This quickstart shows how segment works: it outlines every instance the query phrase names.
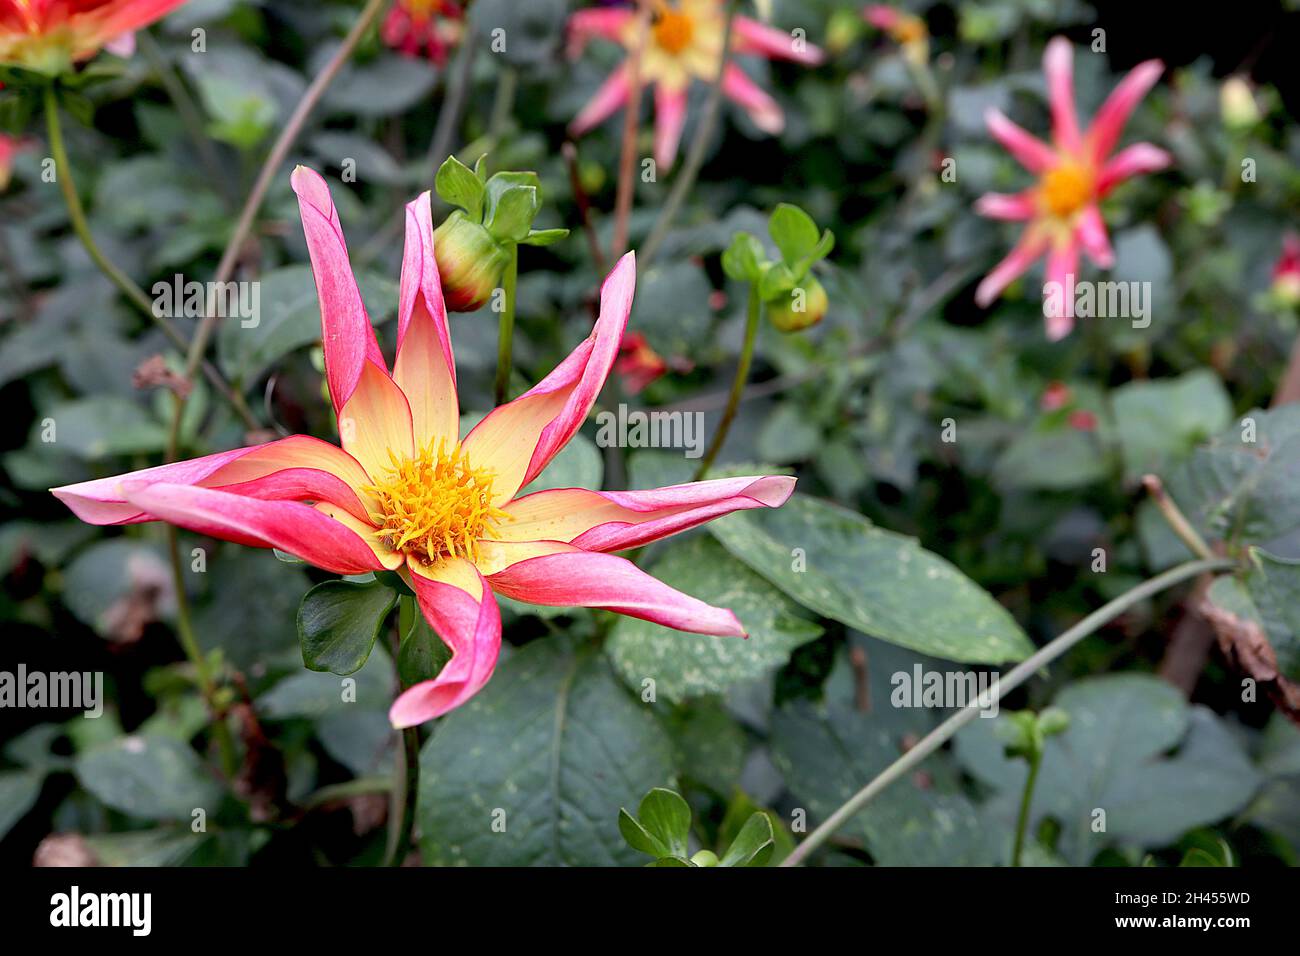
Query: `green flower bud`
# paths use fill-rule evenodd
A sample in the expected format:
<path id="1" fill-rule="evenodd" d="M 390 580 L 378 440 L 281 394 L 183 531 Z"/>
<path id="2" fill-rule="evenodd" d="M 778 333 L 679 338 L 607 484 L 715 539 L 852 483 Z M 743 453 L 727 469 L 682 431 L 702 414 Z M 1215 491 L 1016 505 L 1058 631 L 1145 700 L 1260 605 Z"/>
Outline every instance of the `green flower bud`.
<path id="1" fill-rule="evenodd" d="M 767 303 L 767 314 L 774 327 L 783 332 L 790 333 L 813 326 L 822 320 L 828 307 L 828 297 L 820 282 L 810 274 L 790 291 Z"/>
<path id="2" fill-rule="evenodd" d="M 434 250 L 440 276 L 445 303 L 448 310 L 458 312 L 474 311 L 482 307 L 500 285 L 504 271 L 510 260 L 510 252 L 494 239 L 484 226 L 469 220 L 460 209 L 453 211 L 433 233 Z"/>
<path id="3" fill-rule="evenodd" d="M 719 859 L 716 854 L 706 849 L 702 849 L 691 857 L 691 862 L 700 867 L 710 867 L 719 865 Z"/>

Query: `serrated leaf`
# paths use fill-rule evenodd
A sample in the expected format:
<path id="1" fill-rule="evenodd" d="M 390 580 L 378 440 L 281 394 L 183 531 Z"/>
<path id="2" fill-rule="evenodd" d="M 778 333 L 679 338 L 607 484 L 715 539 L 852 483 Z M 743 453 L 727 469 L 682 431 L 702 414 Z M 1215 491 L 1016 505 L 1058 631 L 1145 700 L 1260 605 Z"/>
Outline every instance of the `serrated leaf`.
<path id="1" fill-rule="evenodd" d="M 957 661 L 992 663 L 1024 659 L 1034 648 L 1010 614 L 987 593 L 946 560 L 920 547 L 916 540 L 875 527 L 862 516 L 841 507 L 797 493 L 779 509 L 735 513 L 706 526 L 728 551 L 804 606 L 872 636 L 940 658 Z"/>
<path id="2" fill-rule="evenodd" d="M 330 580 L 315 586 L 304 595 L 297 612 L 297 627 L 304 665 L 314 671 L 326 671 L 342 676 L 354 673 L 365 664 L 382 626 L 397 599 L 396 593 L 381 583 L 358 583 L 340 580 Z"/>
<path id="3" fill-rule="evenodd" d="M 766 674 L 785 663 L 795 648 L 819 636 L 822 628 L 798 616 L 794 605 L 760 576 L 731 557 L 718 543 L 701 535 L 674 545 L 650 570 L 657 579 L 715 606 L 731 608 L 750 635 L 747 639 L 691 635 L 637 618 L 619 617 L 605 646 L 621 677 L 638 691 L 646 679 L 654 679 L 656 694 L 675 702 L 716 692 Z"/>

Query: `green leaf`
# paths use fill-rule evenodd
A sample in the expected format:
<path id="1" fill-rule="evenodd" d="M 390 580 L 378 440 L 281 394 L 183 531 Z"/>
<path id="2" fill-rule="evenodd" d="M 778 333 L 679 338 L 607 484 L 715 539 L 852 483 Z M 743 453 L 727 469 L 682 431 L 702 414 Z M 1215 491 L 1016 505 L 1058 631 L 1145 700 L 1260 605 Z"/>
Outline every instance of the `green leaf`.
<path id="1" fill-rule="evenodd" d="M 175 605 L 171 573 L 167 563 L 155 549 L 142 542 L 120 538 L 93 544 L 81 551 L 65 570 L 63 600 L 75 616 L 102 636 L 120 640 L 138 638 L 142 627 L 152 619 L 174 613 Z"/>
<path id="2" fill-rule="evenodd" d="M 435 179 L 435 189 L 439 197 L 449 204 L 461 207 L 472 221 L 481 223 L 486 195 L 486 189 L 474 172 L 462 163 L 454 155 L 449 155 L 437 172 Z"/>
<path id="3" fill-rule="evenodd" d="M 218 324 L 217 349 L 220 366 L 227 375 L 241 383 L 251 383 L 286 354 L 310 343 L 319 341 L 321 334 L 319 304 L 310 267 L 304 264 L 287 266 L 268 272 L 259 279 L 257 324 L 245 327 L 245 321 L 233 317 Z M 372 323 L 378 324 L 396 314 L 399 287 L 388 276 L 360 269 L 355 277 Z"/>
<path id="4" fill-rule="evenodd" d="M 40 418 L 33 425 L 31 442 L 32 448 L 71 455 L 84 461 L 98 461 L 121 455 L 154 453 L 163 449 L 167 441 L 167 428 L 134 401 L 113 395 L 98 395 L 61 403 L 50 410 L 46 418 L 53 422 L 52 440 L 48 444 L 42 436 L 45 429 L 44 419 Z"/>
<path id="5" fill-rule="evenodd" d="M 539 194 L 537 188 L 532 186 L 511 186 L 496 197 L 496 203 L 490 218 L 485 224 L 489 232 L 498 240 L 520 241 L 528 235 L 532 222 L 540 208 Z"/>
<path id="6" fill-rule="evenodd" d="M 399 625 L 402 636 L 397 663 L 399 678 L 403 687 L 408 687 L 426 680 L 435 678 L 452 656 L 450 650 L 430 626 L 413 598 L 408 598 L 400 603 Z"/>
<path id="7" fill-rule="evenodd" d="M 497 216 L 497 209 L 503 197 L 514 189 L 533 189 L 532 200 L 539 209 L 542 199 L 540 179 L 537 174 L 531 171 L 501 171 L 489 177 L 485 183 L 486 198 L 483 221 L 486 225 L 492 223 Z"/>
<path id="8" fill-rule="evenodd" d="M 706 525 L 730 552 L 805 607 L 883 640 L 948 660 L 990 663 L 1024 659 L 1034 648 L 1010 614 L 989 595 L 946 560 L 921 548 L 914 539 L 876 528 L 862 516 L 841 507 L 797 493 L 779 509 L 742 511 Z"/>
<path id="9" fill-rule="evenodd" d="M 677 763 L 684 777 L 692 783 L 709 788 L 722 798 L 730 796 L 739 781 L 748 748 L 748 741 L 744 730 L 717 699 L 706 698 L 691 701 L 689 705 L 675 708 L 667 723 L 677 750 Z"/>
<path id="10" fill-rule="evenodd" d="M 637 618 L 619 617 L 606 643 L 606 651 L 626 683 L 639 692 L 645 680 L 653 679 L 656 693 L 674 702 L 713 693 L 764 675 L 784 664 L 795 648 L 819 636 L 822 628 L 797 616 L 797 607 L 757 574 L 734 559 L 715 542 L 701 535 L 675 545 L 650 569 L 654 577 L 708 603 L 733 610 L 750 635 L 748 639 L 691 635 Z"/>
<path id="11" fill-rule="evenodd" d="M 685 800 L 676 792 L 663 788 L 654 788 L 645 795 L 638 808 L 637 819 L 644 831 L 668 852 L 656 854 L 662 856 L 684 857 L 689 853 L 688 842 L 691 824 L 691 810 Z"/>
<path id="12" fill-rule="evenodd" d="M 547 246 L 559 241 L 569 235 L 569 230 L 561 228 L 530 230 L 524 238 L 519 240 L 520 244 L 534 246 Z"/>
<path id="13" fill-rule="evenodd" d="M 1232 403 L 1218 376 L 1208 369 L 1186 373 L 1178 378 L 1129 383 L 1114 390 L 1111 397 L 1117 432 L 1127 479 L 1138 480 L 1146 473 L 1159 472 L 1189 454 L 1195 446 L 1225 428 L 1232 418 Z"/>
<path id="14" fill-rule="evenodd" d="M 667 848 L 661 843 L 634 817 L 624 808 L 620 808 L 618 820 L 619 830 L 627 844 L 634 849 L 658 859 L 669 856 Z"/>
<path id="15" fill-rule="evenodd" d="M 131 735 L 79 754 L 74 761 L 74 772 L 81 785 L 109 807 L 135 817 L 191 821 L 193 810 L 203 809 L 212 817 L 222 798 L 221 789 L 187 744 L 170 737 Z"/>
<path id="16" fill-rule="evenodd" d="M 1251 567 L 1245 579 L 1246 589 L 1258 613 L 1258 617 L 1276 659 L 1276 669 L 1282 675 L 1293 680 L 1300 680 L 1300 561 L 1277 557 L 1259 547 L 1250 549 Z"/>
<path id="17" fill-rule="evenodd" d="M 1063 827 L 1058 850 L 1074 865 L 1087 865 L 1100 851 L 1120 842 L 1146 848 L 1167 845 L 1192 828 L 1229 817 L 1248 804 L 1261 780 L 1232 734 L 1206 707 L 1189 706 L 1177 689 L 1155 677 L 1135 673 L 1084 679 L 1060 691 L 1054 703 L 1071 716 L 1067 730 L 1046 739 L 1041 769 L 1031 810 L 1031 827 L 1045 816 L 1054 819 Z M 1027 771 L 1023 761 L 1005 757 L 997 725 L 1008 719 L 1005 714 L 994 720 L 976 720 L 958 735 L 955 749 L 960 761 L 981 781 L 997 790 L 1003 824 L 1010 828 Z M 1103 819 L 1096 811 L 1104 811 L 1104 830 L 1095 828 Z"/>
<path id="18" fill-rule="evenodd" d="M 757 812 L 750 817 L 717 865 L 725 867 L 760 867 L 765 866 L 775 847 L 774 831 L 770 820 L 765 813 Z"/>
<path id="19" fill-rule="evenodd" d="M 395 591 L 378 582 L 358 583 L 340 580 L 330 580 L 315 586 L 304 595 L 297 614 L 297 627 L 304 665 L 314 671 L 326 671 L 342 676 L 354 673 L 365 664 L 380 630 L 397 599 Z"/>
<path id="20" fill-rule="evenodd" d="M 573 653 L 555 638 L 531 642 L 501 663 L 490 683 L 466 705 L 445 717 L 422 753 L 418 817 L 424 861 L 433 865 L 636 865 L 638 857 L 621 836 L 612 808 L 629 805 L 652 788 L 669 783 L 674 769 L 671 744 L 649 706 L 631 697 L 616 679 L 602 657 L 586 649 Z"/>
<path id="21" fill-rule="evenodd" d="M 901 753 L 901 737 L 887 727 L 878 714 L 859 711 L 849 703 L 829 700 L 821 707 L 799 699 L 780 707 L 773 715 L 771 737 L 773 761 L 801 807 L 806 808 L 811 821 L 825 819 L 887 767 Z M 914 866 L 988 865 L 997 859 L 989 830 L 965 795 L 952 789 L 920 788 L 910 778 L 896 782 L 847 822 L 841 834 L 861 841 L 879 866 Z M 877 700 L 875 710 L 888 712 L 887 703 Z"/>
<path id="22" fill-rule="evenodd" d="M 317 719 L 336 714 L 353 714 L 366 711 L 386 712 L 393 701 L 393 673 L 386 655 L 372 655 L 359 672 L 345 677 L 315 671 L 299 670 L 281 680 L 256 700 L 258 714 L 268 720 L 299 718 Z"/>
<path id="23" fill-rule="evenodd" d="M 785 203 L 781 203 L 776 207 L 769 220 L 769 233 L 780 251 L 786 265 L 793 267 L 817 248 L 819 240 L 819 231 L 815 223 L 809 215 L 797 206 Z"/>
<path id="24" fill-rule="evenodd" d="M 0 840 L 30 810 L 39 796 L 44 778 L 44 772 L 37 770 L 24 769 L 0 772 Z"/>
<path id="25" fill-rule="evenodd" d="M 722 254 L 722 265 L 725 272 L 729 277 L 738 281 L 752 283 L 759 280 L 761 273 L 761 266 L 767 261 L 761 242 L 751 234 L 741 232 L 734 235 L 730 244 Z"/>

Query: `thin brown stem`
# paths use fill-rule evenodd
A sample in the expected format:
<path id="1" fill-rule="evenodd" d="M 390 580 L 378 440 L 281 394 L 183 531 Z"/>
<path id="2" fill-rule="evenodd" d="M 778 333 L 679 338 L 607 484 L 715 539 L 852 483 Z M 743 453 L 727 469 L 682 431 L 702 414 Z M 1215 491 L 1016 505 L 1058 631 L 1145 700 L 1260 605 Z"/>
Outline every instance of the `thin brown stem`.
<path id="1" fill-rule="evenodd" d="M 606 270 L 606 262 L 590 213 L 590 202 L 581 180 L 576 144 L 566 140 L 562 145 L 561 150 L 568 172 L 571 190 L 577 207 L 592 259 L 600 275 L 604 275 Z"/>
<path id="2" fill-rule="evenodd" d="M 1213 551 L 1166 491 L 1160 478 L 1153 474 L 1146 474 L 1143 479 L 1143 485 L 1170 527 L 1197 557 L 1205 559 L 1215 556 Z"/>

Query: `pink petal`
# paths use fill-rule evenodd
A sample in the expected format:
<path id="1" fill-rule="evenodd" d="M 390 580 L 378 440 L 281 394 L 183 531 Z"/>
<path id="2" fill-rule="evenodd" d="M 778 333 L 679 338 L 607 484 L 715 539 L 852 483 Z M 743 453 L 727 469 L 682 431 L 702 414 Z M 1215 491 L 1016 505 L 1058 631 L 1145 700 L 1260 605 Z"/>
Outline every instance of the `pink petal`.
<path id="1" fill-rule="evenodd" d="M 1097 112 L 1087 135 L 1093 159 L 1098 164 L 1102 163 L 1115 147 L 1130 116 L 1137 105 L 1163 73 L 1164 65 L 1160 60 L 1149 60 L 1138 65 L 1126 75 L 1111 93 Z"/>
<path id="2" fill-rule="evenodd" d="M 570 16 L 567 25 L 567 33 L 566 54 L 573 59 L 580 55 L 591 38 L 601 38 L 614 41 L 621 41 L 622 31 L 635 14 L 630 9 L 602 9 L 596 8 L 580 10 Z"/>
<path id="3" fill-rule="evenodd" d="M 154 516 L 129 503 L 119 487 L 126 483 L 138 485 L 156 482 L 217 488 L 250 497 L 281 500 L 307 499 L 333 502 L 362 517 L 367 513 L 356 489 L 370 480 L 358 462 L 339 448 L 308 436 L 293 436 L 270 443 L 235 449 L 186 461 L 148 468 L 121 475 L 54 488 L 50 492 L 64 502 L 81 520 L 94 525 L 119 525 L 155 520 Z"/>
<path id="4" fill-rule="evenodd" d="M 737 53 L 754 53 L 773 59 L 787 60 L 810 65 L 818 65 L 824 61 L 824 53 L 819 47 L 803 42 L 801 51 L 795 49 L 795 39 L 791 34 L 743 16 L 736 16 L 733 23 L 733 50 Z"/>
<path id="5" fill-rule="evenodd" d="M 991 134 L 1030 172 L 1041 173 L 1057 164 L 1057 155 L 1051 147 L 1016 124 L 996 109 L 990 107 L 985 113 L 985 122 Z"/>
<path id="6" fill-rule="evenodd" d="M 406 577 L 415 592 L 422 612 L 431 627 L 452 651 L 453 655 L 437 676 L 410 687 L 397 698 L 389 712 L 390 721 L 397 729 L 414 726 L 442 715 L 466 702 L 489 680 L 496 665 L 501 644 L 501 624 L 499 608 L 485 581 L 474 567 L 462 558 L 443 559 L 434 569 L 409 563 Z"/>
<path id="7" fill-rule="evenodd" d="M 125 499 L 139 510 L 172 524 L 208 536 L 256 547 L 277 548 L 325 570 L 343 574 L 357 574 L 384 568 L 370 547 L 354 532 L 316 508 L 293 501 L 262 501 L 222 491 L 169 483 L 153 483 L 145 485 L 123 485 Z"/>
<path id="8" fill-rule="evenodd" d="M 724 72 L 722 83 L 722 90 L 724 94 L 743 109 L 759 129 L 772 135 L 778 135 L 784 128 L 784 117 L 780 106 L 734 63 L 729 63 Z"/>
<path id="9" fill-rule="evenodd" d="M 623 558 L 608 554 L 573 550 L 524 559 L 488 577 L 491 587 L 497 592 L 524 602 L 548 606 L 582 606 L 609 610 L 690 632 L 723 636 L 747 636 L 732 611 L 714 607 L 665 585 Z"/>
<path id="10" fill-rule="evenodd" d="M 463 445 L 473 467 L 490 469 L 494 473 L 493 504 L 499 506 L 510 500 L 519 489 L 534 479 L 580 428 L 613 367 L 630 311 L 635 284 L 635 256 L 631 251 L 621 258 L 602 285 L 599 316 L 590 335 L 540 383 L 518 398 L 492 411 L 470 432 Z"/>
<path id="11" fill-rule="evenodd" d="M 1066 38 L 1058 36 L 1049 42 L 1045 51 L 1043 65 L 1046 78 L 1054 141 L 1064 152 L 1077 153 L 1080 141 L 1078 120 L 1074 99 L 1072 62 L 1073 54 L 1072 46 Z"/>
<path id="12" fill-rule="evenodd" d="M 671 89 L 664 84 L 657 84 L 655 91 L 655 131 L 654 154 L 656 165 L 663 171 L 670 169 L 677 153 L 686 117 L 688 95 L 686 88 Z"/>
<path id="13" fill-rule="evenodd" d="M 458 402 L 454 359 L 432 236 L 430 193 L 426 192 L 406 206 L 406 237 L 402 268 L 398 318 L 398 343 L 393 378 L 407 398 L 412 418 L 414 444 L 418 449 L 444 438 L 451 445 L 458 440 Z"/>
<path id="14" fill-rule="evenodd" d="M 1002 291 L 1026 271 L 1044 250 L 1045 242 L 1025 234 L 1011 251 L 981 282 L 976 290 L 975 301 L 982 308 L 987 308 Z"/>
<path id="15" fill-rule="evenodd" d="M 1082 211 L 1076 224 L 1076 235 L 1083 249 L 1096 265 L 1101 268 L 1109 268 L 1113 265 L 1114 257 L 1106 227 L 1098 206 L 1094 204 Z"/>
<path id="16" fill-rule="evenodd" d="M 986 193 L 976 201 L 974 208 L 977 213 L 988 218 L 1006 221 L 1022 221 L 1034 218 L 1037 214 L 1037 201 L 1033 190 L 1028 190 L 1014 195 Z"/>
<path id="17" fill-rule="evenodd" d="M 1136 175 L 1159 171 L 1171 165 L 1172 157 L 1168 152 L 1148 143 L 1138 143 L 1125 148 L 1108 160 L 1102 168 L 1098 181 L 1097 189 L 1100 196 L 1104 196 L 1120 183 Z"/>
<path id="18" fill-rule="evenodd" d="M 863 19 L 880 29 L 887 31 L 893 29 L 900 21 L 901 15 L 895 8 L 881 4 L 873 4 L 863 9 Z"/>
<path id="19" fill-rule="evenodd" d="M 1069 290 L 1077 279 L 1079 248 L 1077 242 L 1071 241 L 1051 248 L 1046 261 L 1045 283 L 1054 283 L 1063 290 Z M 1072 330 L 1074 322 L 1074 305 L 1073 296 L 1067 294 L 1062 296 L 1063 314 L 1056 316 L 1045 316 L 1046 337 L 1051 341 L 1058 341 L 1067 335 Z"/>
<path id="20" fill-rule="evenodd" d="M 82 24 L 94 24 L 94 30 L 98 35 L 98 43 L 107 43 L 121 40 L 123 34 L 130 34 L 153 23 L 183 4 L 187 0 L 127 0 L 123 2 L 102 4 L 96 9 L 90 9 L 84 14 L 73 13 L 72 18 L 75 25 L 84 31 Z M 78 50 L 78 58 L 88 55 L 94 50 Z M 92 7 L 89 3 L 83 7 Z"/>
<path id="21" fill-rule="evenodd" d="M 604 82 L 592 98 L 569 124 L 570 135 L 578 136 L 603 122 L 628 101 L 630 90 L 629 82 L 625 65 L 620 65 Z"/>
<path id="22" fill-rule="evenodd" d="M 104 49 L 111 54 L 124 58 L 131 58 L 134 54 L 136 49 L 135 32 L 128 31 L 119 35 L 105 43 Z"/>
<path id="23" fill-rule="evenodd" d="M 321 310 L 323 344 L 327 379 L 334 408 L 340 411 L 352 395 L 367 359 L 386 372 L 386 367 L 350 265 L 345 238 L 325 180 L 313 170 L 298 165 L 291 176 L 291 184 L 297 196 Z"/>
<path id="24" fill-rule="evenodd" d="M 498 538 L 511 541 L 565 541 L 589 551 L 615 551 L 639 546 L 688 529 L 734 511 L 765 507 L 778 508 L 792 493 L 796 479 L 784 476 L 758 476 L 718 479 L 649 490 L 617 492 L 600 492 L 583 489 L 555 489 L 535 493 L 512 501 L 504 509 L 512 520 L 501 522 L 493 531 Z"/>

